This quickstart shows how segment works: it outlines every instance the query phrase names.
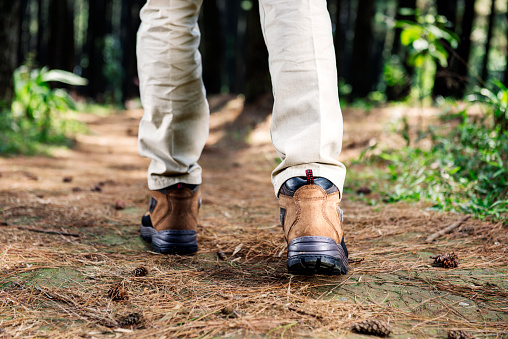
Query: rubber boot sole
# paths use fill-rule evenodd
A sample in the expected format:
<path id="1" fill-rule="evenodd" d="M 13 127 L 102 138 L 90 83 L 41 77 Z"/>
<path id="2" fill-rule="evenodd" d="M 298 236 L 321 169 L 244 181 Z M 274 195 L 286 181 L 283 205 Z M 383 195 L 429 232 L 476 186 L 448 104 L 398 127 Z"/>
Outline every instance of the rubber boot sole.
<path id="1" fill-rule="evenodd" d="M 142 239 L 151 244 L 152 250 L 154 252 L 165 254 L 181 254 L 179 255 L 193 254 L 198 251 L 197 238 L 197 233 L 193 230 L 167 230 L 157 231 L 152 227 L 142 225 L 140 231 Z"/>
<path id="2" fill-rule="evenodd" d="M 288 269 L 289 273 L 300 275 L 313 275 L 317 274 L 330 275 L 336 275 L 347 274 L 348 270 L 348 264 L 347 251 L 343 242 L 340 247 L 333 239 L 327 237 L 313 236 L 307 236 L 294 239 L 288 244 Z"/>

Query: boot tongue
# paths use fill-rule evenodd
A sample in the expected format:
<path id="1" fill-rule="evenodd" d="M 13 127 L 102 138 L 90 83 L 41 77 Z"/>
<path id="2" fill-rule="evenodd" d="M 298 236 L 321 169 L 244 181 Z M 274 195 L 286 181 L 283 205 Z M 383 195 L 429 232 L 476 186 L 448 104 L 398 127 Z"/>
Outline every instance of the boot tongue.
<path id="1" fill-rule="evenodd" d="M 294 177 L 287 180 L 281 188 L 280 193 L 289 196 L 294 196 L 295 192 L 300 188 L 305 185 L 309 184 L 308 177 Z M 324 189 L 328 195 L 338 191 L 338 189 L 332 182 L 327 179 L 323 177 L 312 178 L 313 184 L 318 186 Z"/>
<path id="2" fill-rule="evenodd" d="M 198 190 L 200 185 L 196 185 L 180 183 L 179 183 L 172 185 L 162 189 L 156 190 L 164 194 L 167 194 L 168 191 L 176 189 L 181 189 L 188 188 L 194 193 L 196 193 Z"/>

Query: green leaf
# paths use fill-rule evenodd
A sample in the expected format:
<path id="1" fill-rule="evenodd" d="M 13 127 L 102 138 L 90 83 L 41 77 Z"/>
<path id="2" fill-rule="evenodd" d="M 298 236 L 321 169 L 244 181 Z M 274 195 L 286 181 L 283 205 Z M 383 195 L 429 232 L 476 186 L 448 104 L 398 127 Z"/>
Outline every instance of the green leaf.
<path id="1" fill-rule="evenodd" d="M 43 81 L 47 82 L 51 81 L 55 81 L 71 85 L 79 86 L 83 86 L 88 84 L 88 80 L 77 75 L 73 73 L 61 70 L 55 70 L 51 70 L 43 74 L 42 77 Z"/>
<path id="2" fill-rule="evenodd" d="M 423 30 L 421 27 L 414 25 L 404 28 L 400 35 L 401 43 L 406 46 L 410 45 L 415 41 L 421 38 L 422 36 Z"/>

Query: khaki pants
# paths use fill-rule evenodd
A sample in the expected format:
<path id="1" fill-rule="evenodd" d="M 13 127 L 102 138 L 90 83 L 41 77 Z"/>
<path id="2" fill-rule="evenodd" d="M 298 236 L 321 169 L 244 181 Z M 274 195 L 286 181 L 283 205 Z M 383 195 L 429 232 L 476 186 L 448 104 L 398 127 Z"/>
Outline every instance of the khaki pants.
<path id="1" fill-rule="evenodd" d="M 272 173 L 272 181 L 276 195 L 286 179 L 297 176 L 305 176 L 305 169 L 312 169 L 315 177 L 325 177 L 334 183 L 342 193 L 346 169 L 337 159 L 341 151 L 342 135 L 342 117 L 339 105 L 335 59 L 330 19 L 326 6 L 326 0 L 260 0 L 261 25 L 269 53 L 269 64 L 275 100 L 273 110 L 271 133 L 273 144 L 282 162 Z M 160 189 L 179 182 L 193 184 L 201 184 L 201 167 L 197 164 L 208 135 L 209 110 L 202 78 L 201 58 L 198 48 L 200 36 L 197 20 L 202 0 L 149 0 L 141 11 L 142 23 L 138 32 L 137 51 L 141 98 L 145 111 L 139 127 L 139 154 L 152 159 L 148 172 L 148 185 L 151 190 Z"/>

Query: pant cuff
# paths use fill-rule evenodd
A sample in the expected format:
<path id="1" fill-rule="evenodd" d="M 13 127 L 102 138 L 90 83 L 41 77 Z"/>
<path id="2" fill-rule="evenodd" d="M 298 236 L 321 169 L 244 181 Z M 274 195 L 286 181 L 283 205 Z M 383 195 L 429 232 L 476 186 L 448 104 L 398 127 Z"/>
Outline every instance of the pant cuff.
<path id="1" fill-rule="evenodd" d="M 343 166 L 330 166 L 314 163 L 310 163 L 287 168 L 276 175 L 272 175 L 272 183 L 274 187 L 274 192 L 277 197 L 281 187 L 288 179 L 295 177 L 306 177 L 305 171 L 309 169 L 313 171 L 313 177 L 323 177 L 331 181 L 339 189 L 341 200 L 343 196 L 343 190 L 346 173 L 346 168 L 341 164 Z"/>

